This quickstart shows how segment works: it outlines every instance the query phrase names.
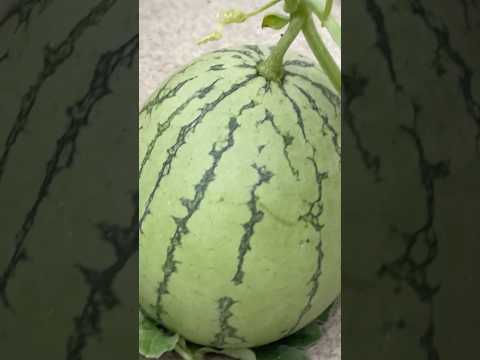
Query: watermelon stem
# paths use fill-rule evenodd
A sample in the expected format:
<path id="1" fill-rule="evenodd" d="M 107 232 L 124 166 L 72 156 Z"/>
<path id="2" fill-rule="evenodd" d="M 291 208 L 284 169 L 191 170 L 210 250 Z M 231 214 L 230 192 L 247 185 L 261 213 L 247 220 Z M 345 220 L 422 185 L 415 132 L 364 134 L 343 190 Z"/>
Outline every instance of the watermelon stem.
<path id="1" fill-rule="evenodd" d="M 320 65 L 323 69 L 338 93 L 341 91 L 341 73 L 339 68 L 335 61 L 326 47 L 319 33 L 318 32 L 312 17 L 310 13 L 308 13 L 303 29 L 303 33 L 308 44 Z"/>
<path id="2" fill-rule="evenodd" d="M 300 3 L 300 0 L 285 0 L 284 5 L 284 11 L 288 13 L 293 13 L 297 10 Z"/>
<path id="3" fill-rule="evenodd" d="M 341 73 L 339 68 L 332 56 L 326 47 L 317 29 L 312 16 L 312 11 L 316 14 L 324 25 L 329 21 L 333 4 L 333 0 L 328 0 L 323 4 L 324 8 L 320 10 L 320 3 L 316 0 L 303 0 L 284 4 L 288 5 L 289 10 L 296 9 L 290 15 L 290 21 L 287 30 L 272 51 L 269 57 L 264 61 L 260 62 L 257 68 L 259 74 L 269 80 L 279 82 L 283 79 L 284 72 L 283 67 L 283 59 L 288 49 L 297 36 L 302 31 L 309 46 L 315 57 L 333 85 L 338 94 L 341 90 Z"/>
<path id="4" fill-rule="evenodd" d="M 290 21 L 287 29 L 277 44 L 273 49 L 269 57 L 258 64 L 257 69 L 259 74 L 269 80 L 279 82 L 282 80 L 284 72 L 283 67 L 283 59 L 288 49 L 302 29 L 308 16 L 307 8 L 301 4 L 300 4 L 295 12 L 290 15 Z"/>

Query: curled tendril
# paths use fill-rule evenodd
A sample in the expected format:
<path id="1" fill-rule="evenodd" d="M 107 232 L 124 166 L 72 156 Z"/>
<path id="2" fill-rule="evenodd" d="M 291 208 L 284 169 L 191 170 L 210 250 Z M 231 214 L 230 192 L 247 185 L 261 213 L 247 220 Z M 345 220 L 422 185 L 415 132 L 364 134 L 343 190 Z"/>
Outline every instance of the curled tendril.
<path id="1" fill-rule="evenodd" d="M 240 10 L 235 9 L 231 9 L 226 11 L 220 12 L 217 17 L 218 19 L 217 26 L 217 30 L 202 38 L 196 43 L 200 45 L 208 42 L 220 40 L 223 36 L 223 26 L 236 23 L 241 23 L 245 21 L 249 18 L 249 15 L 244 12 Z"/>
<path id="2" fill-rule="evenodd" d="M 244 12 L 240 10 L 235 9 L 231 9 L 223 12 L 220 15 L 220 23 L 226 25 L 236 23 L 241 23 L 247 20 L 248 19 L 248 15 Z"/>
<path id="3" fill-rule="evenodd" d="M 251 17 L 255 16 L 278 3 L 283 0 L 270 0 L 267 4 L 249 13 L 247 13 L 237 9 L 233 9 L 222 12 L 218 14 L 217 30 L 199 40 L 196 44 L 203 44 L 211 41 L 215 41 L 220 40 L 223 36 L 223 26 L 236 23 L 242 23 Z"/>
<path id="4" fill-rule="evenodd" d="M 199 45 L 207 43 L 207 42 L 220 40 L 223 36 L 223 34 L 221 30 L 216 30 L 210 34 L 200 39 L 197 43 Z"/>

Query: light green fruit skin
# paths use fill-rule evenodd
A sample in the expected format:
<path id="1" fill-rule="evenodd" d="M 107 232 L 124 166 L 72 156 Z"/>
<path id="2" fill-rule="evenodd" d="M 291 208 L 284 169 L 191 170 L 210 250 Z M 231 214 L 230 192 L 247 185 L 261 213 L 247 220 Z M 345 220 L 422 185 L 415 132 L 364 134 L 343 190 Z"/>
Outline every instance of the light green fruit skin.
<path id="1" fill-rule="evenodd" d="M 140 206 L 140 305 L 150 316 L 194 343 L 225 348 L 253 347 L 272 342 L 300 329 L 317 317 L 340 293 L 341 239 L 340 217 L 340 153 L 333 140 L 340 144 L 340 106 L 338 96 L 329 101 L 320 89 L 301 76 L 286 75 L 283 87 L 288 95 L 297 105 L 305 129 L 306 139 L 302 134 L 295 108 L 276 83 L 271 83 L 271 91 L 264 91 L 265 79 L 257 76 L 235 91 L 231 87 L 246 80 L 256 69 L 237 66 L 245 63 L 255 66 L 260 57 L 255 51 L 244 47 L 205 55 L 171 77 L 149 100 L 140 116 L 139 144 L 141 169 L 139 202 Z M 320 67 L 307 67 L 293 64 L 284 66 L 286 70 L 300 74 L 334 92 Z M 243 266 L 244 276 L 241 284 L 235 284 L 233 280 L 239 265 L 239 247 L 246 234 L 245 224 L 253 224 L 249 250 L 245 252 Z M 258 184 L 261 177 L 252 164 L 264 167 L 273 174 L 269 181 Z M 194 93 L 217 79 L 217 83 L 202 99 L 194 98 Z M 209 167 L 214 179 L 196 188 Z M 265 119 L 266 108 L 273 114 L 275 126 Z M 317 110 L 297 86 L 305 90 L 314 99 Z M 290 52 L 285 60 L 307 60 Z M 316 172 L 328 172 L 327 178 L 317 182 Z M 194 211 L 181 198 L 192 200 L 198 205 Z M 185 80 L 191 79 L 175 91 L 175 96 L 168 96 L 169 92 Z M 239 115 L 241 107 L 254 100 L 255 107 L 246 109 Z M 258 217 L 261 211 L 264 217 L 258 223 L 252 223 L 254 212 Z M 208 71 L 212 65 L 223 64 L 224 70 Z M 200 116 L 201 120 L 194 129 L 185 129 Z M 179 232 L 182 228 L 173 218 L 185 220 L 184 232 Z M 210 152 L 214 143 L 219 158 L 215 160 Z M 200 109 L 211 103 L 209 111 L 202 117 Z M 228 124 L 234 117 L 238 127 L 229 128 Z M 283 150 L 289 135 L 294 141 Z M 326 116 L 331 127 L 325 126 L 322 116 Z M 315 229 L 315 222 L 324 226 L 321 230 Z M 266 57 L 270 51 L 266 48 L 261 48 Z M 178 110 L 192 95 L 189 104 Z M 217 102 L 223 92 L 229 95 Z M 147 161 L 145 155 L 150 147 L 150 154 Z M 158 181 L 162 168 L 165 175 Z M 310 211 L 311 217 L 300 218 Z M 294 169 L 289 166 L 286 153 Z M 237 50 L 251 55 L 240 54 Z"/>

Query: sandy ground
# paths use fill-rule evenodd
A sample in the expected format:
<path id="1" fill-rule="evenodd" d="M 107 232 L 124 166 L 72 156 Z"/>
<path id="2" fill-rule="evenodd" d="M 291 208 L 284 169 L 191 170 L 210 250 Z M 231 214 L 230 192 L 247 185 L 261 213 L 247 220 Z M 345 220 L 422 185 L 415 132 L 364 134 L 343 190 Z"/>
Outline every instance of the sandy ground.
<path id="1" fill-rule="evenodd" d="M 219 11 L 236 8 L 248 11 L 266 3 L 266 1 L 250 0 L 140 0 L 140 77 L 139 100 L 141 106 L 149 95 L 157 88 L 160 83 L 180 66 L 189 62 L 194 58 L 210 50 L 242 44 L 275 44 L 279 38 L 279 32 L 267 29 L 260 29 L 261 17 L 251 18 L 246 23 L 233 25 L 225 29 L 224 36 L 222 40 L 201 46 L 196 45 L 197 40 L 215 30 L 216 15 Z M 313 360 L 339 360 L 341 356 L 341 330 L 340 322 L 341 312 L 339 307 L 326 326 L 326 333 L 319 342 L 310 350 Z M 292 45 L 292 49 L 313 58 L 309 49 L 303 37 L 299 36 Z M 341 61 L 341 52 L 327 34 L 324 38 L 339 65 Z M 336 1 L 333 11 L 333 16 L 340 22 L 340 1 Z M 276 10 L 282 10 L 279 6 Z"/>
<path id="2" fill-rule="evenodd" d="M 280 32 L 268 29 L 260 29 L 261 15 L 250 19 L 242 24 L 235 24 L 225 28 L 223 39 L 200 46 L 196 45 L 197 40 L 215 30 L 216 15 L 220 11 L 234 8 L 248 11 L 255 9 L 266 2 L 266 0 L 180 0 L 173 1 L 164 0 L 139 0 L 140 6 L 140 79 L 139 100 L 142 105 L 150 93 L 154 91 L 161 81 L 171 74 L 180 66 L 189 62 L 194 58 L 210 50 L 242 44 L 275 44 L 279 38 Z M 291 49 L 306 55 L 313 57 L 303 37 L 299 36 L 292 45 Z M 334 55 L 335 59 L 340 63 L 341 54 L 339 49 L 327 34 L 324 38 L 327 45 Z M 340 1 L 336 0 L 332 15 L 340 22 Z M 281 6 L 277 6 L 273 11 L 281 11 Z"/>

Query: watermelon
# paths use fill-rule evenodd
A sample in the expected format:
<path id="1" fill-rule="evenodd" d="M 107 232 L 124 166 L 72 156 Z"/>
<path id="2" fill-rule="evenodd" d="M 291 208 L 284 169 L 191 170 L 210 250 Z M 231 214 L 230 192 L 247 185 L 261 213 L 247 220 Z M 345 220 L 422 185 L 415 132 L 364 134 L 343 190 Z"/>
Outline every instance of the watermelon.
<path id="1" fill-rule="evenodd" d="M 281 82 L 269 81 L 257 73 L 257 64 L 270 54 L 268 47 L 244 46 L 218 50 L 202 56 L 170 77 L 149 99 L 141 110 L 139 125 L 139 165 L 140 285 L 139 289 L 140 305 L 146 315 L 192 342 L 219 348 L 237 348 L 254 347 L 275 341 L 299 330 L 317 317 L 333 302 L 340 292 L 340 100 L 321 68 L 301 55 L 289 52 L 284 61 L 284 76 Z"/>

